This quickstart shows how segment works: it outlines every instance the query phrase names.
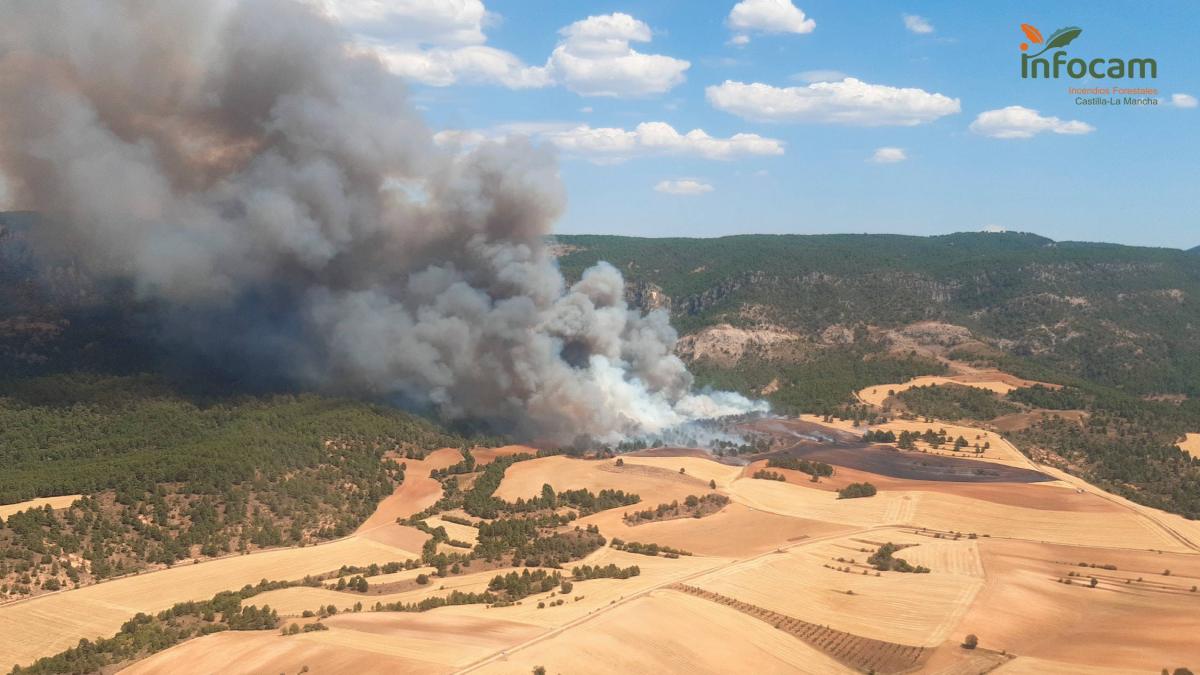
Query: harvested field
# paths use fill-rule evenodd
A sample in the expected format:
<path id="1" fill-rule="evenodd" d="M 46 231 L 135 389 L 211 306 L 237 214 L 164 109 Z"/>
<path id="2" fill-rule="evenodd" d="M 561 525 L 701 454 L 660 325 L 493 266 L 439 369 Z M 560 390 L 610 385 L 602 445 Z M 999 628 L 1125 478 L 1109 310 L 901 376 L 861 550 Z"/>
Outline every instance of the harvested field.
<path id="1" fill-rule="evenodd" d="M 1200 433 L 1188 433 L 1182 441 L 1177 444 L 1179 448 L 1194 458 L 1200 458 Z"/>
<path id="2" fill-rule="evenodd" d="M 1003 395 L 1014 389 L 1039 384 L 1056 390 L 1060 385 L 1039 382 L 1023 379 L 998 370 L 972 370 L 948 376 L 926 376 L 918 377 L 903 383 L 873 385 L 859 391 L 856 396 L 865 403 L 880 406 L 889 397 L 889 392 L 898 393 L 914 387 L 945 384 L 958 384 L 985 389 Z"/>
<path id="3" fill-rule="evenodd" d="M 718 570 L 686 583 L 783 615 L 863 638 L 929 648 L 940 645 L 949 635 L 983 583 L 983 575 L 974 541 L 931 541 L 902 531 L 881 530 L 858 536 L 848 536 L 813 543 Z M 895 554 L 915 564 L 928 565 L 933 571 L 925 575 L 886 571 L 875 577 L 876 570 L 866 563 L 866 558 L 884 542 L 919 544 Z M 933 545 L 917 554 L 928 543 Z"/>
<path id="4" fill-rule="evenodd" d="M 555 625 L 566 616 L 574 616 L 597 608 L 613 600 L 653 585 L 715 567 L 725 559 L 694 556 L 671 559 L 629 553 L 603 548 L 584 559 L 564 566 L 563 575 L 569 579 L 571 567 L 584 564 L 597 565 L 615 564 L 621 567 L 636 565 L 642 570 L 640 575 L 626 580 L 598 579 L 577 582 L 575 595 L 586 595 L 584 603 L 573 602 L 551 610 L 536 610 L 538 599 L 544 599 L 549 593 L 529 596 L 519 604 L 508 607 L 488 609 L 481 605 L 468 605 L 443 608 L 437 612 L 463 613 L 468 616 L 476 616 L 486 610 L 488 617 L 499 617 L 537 624 Z M 428 597 L 449 595 L 452 591 L 483 592 L 493 577 L 511 572 L 522 572 L 525 568 L 503 567 L 442 578 L 431 575 L 429 584 L 398 592 L 380 594 L 372 591 L 365 594 L 329 590 L 324 588 L 296 587 L 266 592 L 256 596 L 253 603 L 268 604 L 283 614 L 297 616 L 307 609 L 312 610 L 332 604 L 341 610 L 348 609 L 360 601 L 368 609 L 378 602 L 416 602 Z M 396 574 L 411 574 L 414 579 L 418 571 L 410 571 Z M 368 578 L 368 583 L 375 584 L 375 578 Z"/>
<path id="5" fill-rule="evenodd" d="M 1165 665 L 1175 666 L 1200 662 L 1200 643 L 1193 638 L 1199 598 L 1186 589 L 1200 581 L 1200 556 L 1163 553 L 1103 550 L 1010 541 L 980 541 L 979 545 L 988 580 L 952 637 L 958 641 L 968 632 L 978 633 L 982 647 L 1013 650 L 1020 657 L 998 672 L 1103 672 L 1106 667 L 1122 672 L 1152 672 Z M 1116 565 L 1116 571 L 1078 567 L 1079 562 Z M 1075 570 L 1082 574 L 1070 586 L 1057 581 Z M 1163 592 L 1154 586 L 1169 583 L 1182 591 Z M 1096 588 L 1089 588 L 1086 580 L 1095 575 L 1101 581 Z M 1033 668 L 1043 660 L 1051 663 L 1044 671 Z M 1167 568 L 1173 570 L 1170 578 L 1160 575 Z"/>
<path id="6" fill-rule="evenodd" d="M 581 525 L 596 524 L 607 537 L 657 543 L 693 552 L 699 555 L 738 557 L 754 555 L 807 538 L 844 531 L 847 526 L 780 515 L 751 509 L 743 504 L 731 503 L 717 513 L 698 521 L 694 519 L 681 519 L 644 524 L 632 527 L 623 521 L 622 515 L 627 509 L 619 508 L 597 513 L 580 520 Z"/>
<path id="7" fill-rule="evenodd" d="M 448 521 L 436 516 L 425 519 L 425 523 L 432 528 L 444 527 L 450 539 L 475 544 L 478 539 L 478 528 Z"/>
<path id="8" fill-rule="evenodd" d="M 436 612 L 470 616 L 485 616 L 541 625 L 552 629 L 588 615 L 651 588 L 682 580 L 728 563 L 730 559 L 699 556 L 684 556 L 674 559 L 647 556 L 604 548 L 583 559 L 565 566 L 564 574 L 569 575 L 571 568 L 583 564 L 598 566 L 613 564 L 623 568 L 636 564 L 640 569 L 640 575 L 626 579 L 595 579 L 577 582 L 569 598 L 564 596 L 565 604 L 555 607 L 537 608 L 538 601 L 551 599 L 551 594 L 534 595 L 512 606 L 487 609 L 479 605 L 467 605 L 443 608 Z"/>
<path id="9" fill-rule="evenodd" d="M 891 477 L 913 480 L 1024 483 L 1053 480 L 1032 468 L 1033 464 L 1000 435 L 979 428 L 936 422 L 893 421 L 869 428 L 895 432 L 906 431 L 945 430 L 951 439 L 961 435 L 970 442 L 990 443 L 991 447 L 981 457 L 972 453 L 955 453 L 947 449 L 934 450 L 919 442 L 918 447 L 926 452 L 902 451 L 889 444 L 864 443 L 862 436 L 869 427 L 854 427 L 849 423 L 835 422 L 825 423 L 814 417 L 798 420 L 760 420 L 748 426 L 754 430 L 794 439 L 791 445 L 769 454 L 781 456 L 793 456 Z M 753 459 L 762 459 L 767 455 L 755 455 Z"/>
<path id="10" fill-rule="evenodd" d="M 986 535 L 1076 545 L 1187 552 L 1188 548 L 1160 527 L 1128 510 L 1109 512 L 1061 512 L 987 503 L 948 494 L 925 493 L 915 518 L 917 525 L 949 531 L 974 532 Z"/>
<path id="11" fill-rule="evenodd" d="M 366 578 L 372 587 L 388 585 L 413 580 L 422 573 L 431 575 L 437 570 L 432 567 L 419 567 L 409 570 L 403 570 L 393 573 L 381 574 Z M 352 578 L 356 574 L 347 574 L 342 577 L 347 579 Z"/>
<path id="12" fill-rule="evenodd" d="M 885 424 L 872 426 L 871 429 L 896 432 L 897 436 L 902 431 L 922 433 L 931 428 L 934 432 L 945 430 L 950 440 L 962 436 L 972 446 L 976 443 L 991 445 L 981 454 L 974 453 L 971 447 L 969 452 L 956 453 L 947 448 L 933 449 L 923 442 L 917 441 L 918 448 L 945 456 L 988 461 L 992 463 L 1003 463 L 1018 467 L 1030 467 L 1031 463 L 1018 449 L 998 433 L 976 427 L 950 423 L 894 420 Z"/>
<path id="13" fill-rule="evenodd" d="M 0 505 L 0 518 L 7 518 L 13 514 L 33 508 L 42 508 L 47 505 L 54 509 L 60 509 L 68 507 L 83 495 L 78 494 L 61 496 L 41 498 L 9 504 Z"/>
<path id="14" fill-rule="evenodd" d="M 332 604 L 341 610 L 351 608 L 355 602 L 362 602 L 366 608 L 378 602 L 415 602 L 427 597 L 445 595 L 455 590 L 466 592 L 480 592 L 486 590 L 488 582 L 496 575 L 514 571 L 513 568 L 502 568 L 443 578 L 430 575 L 430 583 L 397 593 L 361 593 L 331 590 L 321 587 L 296 587 L 269 591 L 256 596 L 253 602 L 257 604 L 267 604 L 278 610 L 281 614 L 298 615 L 307 609 L 314 610 Z M 429 567 L 397 574 L 411 574 L 413 579 L 420 573 L 429 573 Z M 367 578 L 370 585 L 375 578 Z"/>
<path id="15" fill-rule="evenodd" d="M 830 675 L 853 672 L 788 633 L 767 626 L 760 621 L 734 609 L 675 591 L 658 590 L 615 607 L 549 638 L 482 666 L 478 672 L 502 674 L 531 672 L 534 666 L 541 665 L 550 673 L 569 673 L 582 675 L 620 673 L 655 675 L 670 672 L 722 675 L 745 671 L 749 663 L 756 673 Z"/>
<path id="16" fill-rule="evenodd" d="M 1182 516 L 1139 504 L 1121 496 L 1106 492 L 1076 477 L 1049 466 L 1043 466 L 1043 470 L 1060 481 L 1077 489 L 1124 508 L 1128 512 L 1139 515 L 1148 522 L 1168 533 L 1170 537 L 1188 550 L 1200 553 L 1200 521 L 1187 519 Z"/>
<path id="17" fill-rule="evenodd" d="M 284 637 L 273 631 L 255 632 L 224 632 L 188 641 L 136 663 L 121 671 L 122 675 L 173 675 L 177 673 L 227 673 L 233 675 L 248 675 L 264 673 L 298 673 L 306 666 L 314 673 L 361 673 L 382 675 L 399 672 L 417 675 L 440 675 L 453 671 L 450 667 L 427 662 L 387 656 L 377 652 L 350 648 L 343 644 L 316 641 L 311 638 L 326 633 L 313 633 Z"/>
<path id="18" fill-rule="evenodd" d="M 405 479 L 392 494 L 381 501 L 375 512 L 356 531 L 362 533 L 396 525 L 396 518 L 404 518 L 421 511 L 436 503 L 442 492 L 440 483 L 430 477 L 430 472 L 435 469 L 445 468 L 462 460 L 462 454 L 458 449 L 446 448 L 432 452 L 423 460 L 395 458 L 406 464 Z"/>
<path id="19" fill-rule="evenodd" d="M 862 442 L 862 435 L 867 430 L 867 426 L 855 426 L 851 421 L 841 420 L 825 422 L 819 417 L 811 415 L 801 415 L 800 417 L 788 419 L 774 418 L 759 419 L 744 425 L 747 429 L 761 433 L 767 433 L 787 438 L 835 443 L 858 444 Z"/>
<path id="20" fill-rule="evenodd" d="M 915 387 L 950 384 L 959 384 L 988 390 L 1003 395 L 1019 387 L 1011 383 L 999 380 L 984 380 L 964 381 L 961 376 L 944 377 L 940 376 L 922 376 L 904 383 L 884 384 L 876 385 L 862 389 L 857 394 L 858 398 L 865 403 L 872 405 L 881 406 L 889 396 Z"/>
<path id="21" fill-rule="evenodd" d="M 932 652 L 921 672 L 933 673 L 937 675 L 985 675 L 1012 661 L 1015 656 L 983 648 L 968 650 L 964 649 L 958 644 L 947 642 Z"/>
<path id="22" fill-rule="evenodd" d="M 1088 416 L 1087 411 L 1077 410 L 1045 410 L 1039 409 L 1034 411 L 1015 413 L 998 417 L 988 422 L 989 426 L 1003 433 L 1010 433 L 1026 429 L 1047 418 L 1058 417 L 1078 423 L 1086 420 Z"/>
<path id="23" fill-rule="evenodd" d="M 945 675 L 973 675 L 984 672 L 1124 672 L 1198 663 L 1200 656 L 1191 629 L 1200 599 L 1189 587 L 1200 583 L 1200 524 L 1122 499 L 1054 469 L 1036 467 L 993 432 L 942 423 L 894 422 L 881 428 L 941 429 L 969 440 L 980 434 L 992 444 L 987 460 L 901 452 L 860 442 L 862 431 L 845 422 L 763 419 L 749 425 L 792 441 L 788 453 L 837 465 L 835 475 L 811 484 L 808 475 L 779 468 L 787 483 L 747 477 L 766 462 L 762 454 L 747 466 L 723 464 L 696 450 L 660 449 L 621 455 L 624 463 L 553 456 L 513 464 L 496 494 L 506 500 L 537 495 L 545 482 L 557 489 L 621 489 L 643 497 L 637 506 L 612 508 L 578 520 L 577 526 L 597 525 L 605 537 L 676 547 L 695 554 L 671 559 L 603 548 L 562 570 L 583 564 L 641 568 L 636 578 L 580 580 L 566 596 L 556 590 L 532 595 L 510 606 L 457 605 L 420 613 L 345 612 L 356 603 L 411 602 L 456 591 L 482 591 L 493 576 L 525 568 L 488 569 L 480 560 L 464 574 L 414 584 L 423 568 L 370 577 L 367 595 L 304 587 L 263 592 L 248 604 L 271 604 L 290 624 L 305 610 L 331 604 L 343 611 L 324 621 L 331 630 L 284 637 L 276 631 L 219 634 L 188 642 L 136 664 L 132 673 L 219 672 L 309 672 L 528 673 L 538 664 L 552 673 L 742 672 L 795 673 L 897 672 L 913 668 Z M 446 449 L 409 463 L 406 481 L 354 537 L 328 545 L 258 554 L 173 569 L 0 607 L 0 662 L 24 662 L 98 635 L 110 635 L 131 615 L 250 583 L 414 557 L 428 535 L 394 522 L 433 503 L 441 492 L 428 471 L 460 461 L 458 450 Z M 710 492 L 727 495 L 733 501 L 709 516 L 626 525 L 623 513 Z M 894 556 L 931 569 L 929 574 L 877 572 L 865 559 L 885 541 L 906 545 Z M 875 497 L 839 501 L 833 491 L 851 482 L 871 482 L 880 490 Z M 477 529 L 433 516 L 426 521 L 462 541 L 475 541 Z M 529 449 L 510 447 L 472 450 L 481 463 Z M 968 632 L 979 635 L 981 649 L 967 652 L 957 645 Z"/>
<path id="24" fill-rule="evenodd" d="M 310 672 L 423 673 L 448 673 L 465 663 L 534 636 L 543 630 L 535 626 L 500 620 L 468 617 L 446 617 L 438 614 L 356 613 L 332 617 L 323 621 L 331 630 L 284 637 L 275 632 L 233 633 L 194 640 L 143 661 L 123 672 L 138 675 L 154 673 L 199 672 L 243 673 L 284 672 L 294 673 L 308 665 Z"/>
<path id="25" fill-rule="evenodd" d="M 862 527 L 910 524 L 915 514 L 917 502 L 925 492 L 882 492 L 871 498 L 839 500 L 834 493 L 776 481 L 744 478 L 735 482 L 730 489 L 732 499 L 753 509 L 798 518 Z"/>
<path id="26" fill-rule="evenodd" d="M 508 445 L 496 448 L 471 448 L 471 455 L 476 459 L 477 465 L 483 465 L 488 464 L 498 458 L 521 454 L 537 455 L 537 449 L 529 446 L 521 445 Z"/>
<path id="27" fill-rule="evenodd" d="M 675 584 L 670 588 L 738 610 L 798 638 L 819 649 L 838 661 L 859 670 L 883 675 L 906 672 L 918 667 L 928 655 L 928 651 L 923 648 L 869 639 L 810 623 L 729 597 L 684 584 Z"/>
<path id="28" fill-rule="evenodd" d="M 708 455 L 692 457 L 652 457 L 637 455 L 623 455 L 622 458 L 626 466 L 644 466 L 656 468 L 671 473 L 678 473 L 680 469 L 684 469 L 686 476 L 698 479 L 704 483 L 715 481 L 718 487 L 726 487 L 741 475 L 741 467 L 719 463 Z"/>
<path id="29" fill-rule="evenodd" d="M 558 491 L 584 488 L 594 491 L 605 489 L 616 489 L 639 494 L 647 503 L 681 499 L 690 494 L 699 494 L 708 489 L 708 481 L 678 473 L 678 467 L 673 470 L 630 462 L 618 467 L 613 459 L 599 460 L 576 459 L 560 456 L 551 456 L 529 461 L 520 462 L 508 468 L 504 479 L 495 494 L 501 499 L 512 500 L 539 495 L 543 485 L 548 483 Z"/>
<path id="30" fill-rule="evenodd" d="M 852 483 L 870 482 L 880 490 L 938 492 L 1003 504 L 1043 510 L 1067 511 L 1115 512 L 1123 509 L 1109 501 L 1091 493 L 1078 491 L 1075 487 L 1059 480 L 1031 483 L 970 483 L 900 479 L 838 466 L 833 476 L 821 478 L 819 482 L 811 482 L 809 474 L 786 469 L 772 468 L 767 470 L 784 475 L 787 481 L 801 487 L 831 492 L 836 492 Z M 748 477 L 758 470 L 766 468 L 766 460 L 758 460 L 747 466 L 743 474 Z"/>
<path id="31" fill-rule="evenodd" d="M 301 548 L 275 550 L 214 560 L 194 565 L 182 565 L 166 570 L 118 579 L 78 589 L 41 596 L 0 607 L 0 664 L 27 663 L 78 644 L 79 639 L 113 635 L 126 620 L 138 612 L 156 612 L 181 601 L 206 599 L 220 591 L 233 589 L 265 579 L 292 580 L 333 571 L 344 565 L 365 565 L 419 557 L 414 553 L 385 545 L 362 537 L 352 537 L 331 543 Z"/>
<path id="32" fill-rule="evenodd" d="M 429 539 L 429 535 L 413 527 L 393 523 L 380 525 L 369 530 L 363 531 L 356 535 L 390 546 L 411 551 L 420 551 L 424 543 Z"/>
<path id="33" fill-rule="evenodd" d="M 872 498 L 840 500 L 833 493 L 777 481 L 740 479 L 731 486 L 731 497 L 751 507 L 787 516 L 867 527 L 882 525 L 906 525 L 1000 537 L 1007 537 L 1066 544 L 1119 547 L 1173 551 L 1190 551 L 1189 547 L 1162 527 L 1128 509 L 1083 511 L 1063 511 L 1020 507 L 975 499 L 941 491 L 881 491 Z"/>
<path id="34" fill-rule="evenodd" d="M 996 675 L 1128 675 L 1129 670 L 1120 668 L 1110 668 L 1098 666 L 1084 666 L 1025 656 L 1018 657 L 995 671 Z"/>

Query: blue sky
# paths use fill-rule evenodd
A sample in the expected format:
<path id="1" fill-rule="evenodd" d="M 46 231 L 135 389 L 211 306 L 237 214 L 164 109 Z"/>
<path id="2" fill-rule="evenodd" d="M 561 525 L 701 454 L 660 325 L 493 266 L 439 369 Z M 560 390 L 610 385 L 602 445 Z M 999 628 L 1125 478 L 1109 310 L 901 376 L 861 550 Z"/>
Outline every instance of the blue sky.
<path id="1" fill-rule="evenodd" d="M 523 132 L 558 148 L 569 203 L 557 231 L 648 236 L 711 236 L 744 233 L 876 232 L 930 234 L 998 227 L 1066 239 L 1177 247 L 1200 245 L 1194 193 L 1200 182 L 1199 108 L 1200 56 L 1193 33 L 1200 24 L 1200 3 L 1032 2 L 877 2 L 750 0 L 735 12 L 735 1 L 566 2 L 545 0 L 398 1 L 390 16 L 369 12 L 366 0 L 338 0 L 341 19 L 388 55 L 392 68 L 412 82 L 413 97 L 435 130 L 455 131 L 462 142 Z M 1019 76 L 1021 23 L 1034 24 L 1047 39 L 1058 27 L 1079 26 L 1084 33 L 1066 49 L 1071 57 L 1155 57 L 1160 72 L 1155 80 L 1022 80 Z M 1160 104 L 1155 107 L 1080 106 L 1068 86 L 1156 87 Z M 618 152 L 586 145 L 630 139 L 642 123 L 664 123 L 680 134 L 700 128 L 717 142 L 638 146 Z M 837 102 L 812 97 L 812 81 L 842 83 L 855 78 Z M 752 99 L 744 88 L 714 91 L 727 81 L 760 87 L 767 99 Z M 799 100 L 805 112 L 773 113 L 763 106 Z M 859 108 L 855 96 L 886 100 Z M 728 140 L 736 134 L 756 134 L 738 145 Z"/>

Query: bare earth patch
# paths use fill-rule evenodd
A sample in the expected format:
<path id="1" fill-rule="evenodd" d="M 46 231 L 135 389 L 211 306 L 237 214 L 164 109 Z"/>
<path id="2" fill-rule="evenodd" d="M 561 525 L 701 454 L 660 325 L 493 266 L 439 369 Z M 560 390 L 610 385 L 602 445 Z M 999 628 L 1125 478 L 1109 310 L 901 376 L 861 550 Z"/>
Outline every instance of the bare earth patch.
<path id="1" fill-rule="evenodd" d="M 61 496 L 40 498 L 16 503 L 0 505 L 0 518 L 7 518 L 13 514 L 33 508 L 42 508 L 48 505 L 53 509 L 60 509 L 68 507 L 83 495 L 78 494 Z"/>

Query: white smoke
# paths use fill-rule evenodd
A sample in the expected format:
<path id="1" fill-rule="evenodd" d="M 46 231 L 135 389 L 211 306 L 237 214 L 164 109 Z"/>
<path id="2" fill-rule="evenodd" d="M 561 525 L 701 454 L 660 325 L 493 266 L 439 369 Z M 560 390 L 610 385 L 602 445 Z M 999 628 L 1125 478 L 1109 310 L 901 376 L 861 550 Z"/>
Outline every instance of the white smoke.
<path id="1" fill-rule="evenodd" d="M 525 436 L 563 440 L 586 434 L 608 441 L 697 419 L 762 408 L 737 394 L 692 392 L 692 377 L 673 351 L 676 335 L 663 312 L 640 313 L 626 306 L 620 272 L 605 263 L 589 269 L 569 288 L 543 242 L 565 199 L 552 154 L 520 140 L 482 144 L 466 155 L 442 151 L 410 104 L 403 86 L 377 62 L 349 48 L 349 36 L 303 3 L 278 0 L 77 3 L 65 0 L 6 0 L 0 7 L 0 171 L 14 205 L 43 213 L 39 245 L 73 253 L 101 277 L 129 279 L 142 297 L 162 301 L 196 344 L 212 353 L 231 354 L 314 387 L 431 405 L 448 418 L 480 418 L 503 424 Z"/>

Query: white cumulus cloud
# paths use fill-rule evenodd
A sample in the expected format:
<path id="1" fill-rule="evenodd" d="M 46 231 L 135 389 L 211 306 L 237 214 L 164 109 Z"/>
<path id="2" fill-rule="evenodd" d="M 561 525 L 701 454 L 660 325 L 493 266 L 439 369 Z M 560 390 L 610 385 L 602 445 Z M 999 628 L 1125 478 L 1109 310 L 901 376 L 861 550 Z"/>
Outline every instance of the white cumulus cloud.
<path id="1" fill-rule="evenodd" d="M 907 14 L 903 16 L 903 21 L 906 29 L 911 32 L 917 34 L 929 34 L 934 32 L 934 26 L 925 18 L 918 15 L 909 15 Z"/>
<path id="2" fill-rule="evenodd" d="M 739 33 L 733 38 L 734 44 L 746 44 L 749 40 L 748 32 L 805 34 L 813 31 L 816 25 L 815 21 L 807 17 L 803 11 L 795 6 L 791 0 L 742 0 L 732 8 L 727 19 L 728 26 Z"/>
<path id="3" fill-rule="evenodd" d="M 1095 131 L 1095 127 L 1078 120 L 1067 121 L 1056 117 L 1039 115 L 1038 111 L 1021 106 L 1009 106 L 1001 109 L 986 111 L 979 114 L 969 127 L 972 132 L 995 138 L 1006 139 L 1026 139 L 1045 132 L 1049 132 L 1057 134 L 1074 135 L 1086 134 Z"/>
<path id="4" fill-rule="evenodd" d="M 662 55 L 640 53 L 631 46 L 632 42 L 649 42 L 651 38 L 650 26 L 622 12 L 609 15 L 591 16 L 559 30 L 563 39 L 551 54 L 546 66 L 552 77 L 572 91 L 587 96 L 616 96 L 653 94 L 664 92 L 683 82 L 685 71 L 691 66 L 688 61 Z"/>
<path id="5" fill-rule="evenodd" d="M 447 48 L 412 49 L 401 45 L 363 45 L 362 47 L 376 53 L 390 71 L 404 78 L 435 86 L 447 86 L 459 83 L 482 83 L 499 84 L 512 89 L 539 88 L 554 83 L 544 68 L 527 66 L 516 56 L 506 51 L 482 45 Z"/>
<path id="6" fill-rule="evenodd" d="M 631 130 L 609 127 L 594 128 L 584 124 L 573 129 L 544 133 L 542 137 L 567 153 L 602 160 L 621 160 L 636 156 L 660 154 L 695 156 L 707 159 L 732 159 L 737 157 L 760 155 L 770 156 L 784 154 L 784 144 L 780 140 L 749 133 L 738 133 L 726 138 L 714 137 L 699 128 L 682 134 L 665 122 L 645 122 Z"/>
<path id="7" fill-rule="evenodd" d="M 586 17 L 561 29 L 558 43 L 543 65 L 529 65 L 510 52 L 487 45 L 486 27 L 498 19 L 478 0 L 311 0 L 355 35 L 357 49 L 378 55 L 394 74 L 434 87 L 464 83 L 496 84 L 514 89 L 534 88 L 561 85 L 583 96 L 638 96 L 665 92 L 684 81 L 690 62 L 664 55 L 640 53 L 630 44 L 650 42 L 653 33 L 647 24 L 625 13 Z"/>
<path id="8" fill-rule="evenodd" d="M 615 163 L 638 157 L 660 155 L 687 156 L 715 160 L 727 160 L 751 156 L 773 156 L 785 154 L 784 141 L 751 133 L 738 133 L 728 137 L 715 137 L 698 128 L 682 134 L 666 122 L 645 122 L 632 129 L 613 127 L 593 127 L 587 124 L 539 123 L 501 125 L 490 131 L 449 129 L 434 134 L 434 141 L 442 146 L 468 148 L 486 140 L 500 140 L 512 136 L 523 136 L 550 143 L 567 155 L 601 163 Z"/>
<path id="9" fill-rule="evenodd" d="M 901 148 L 895 147 L 881 147 L 876 150 L 870 159 L 871 162 L 883 164 L 897 163 L 904 161 L 908 158 L 905 151 Z"/>
<path id="10" fill-rule="evenodd" d="M 1176 93 L 1171 95 L 1171 104 L 1176 107 L 1181 108 L 1195 108 L 1198 104 L 1197 97 L 1183 93 Z"/>
<path id="11" fill-rule="evenodd" d="M 512 88 L 542 87 L 552 83 L 543 68 L 528 66 L 513 54 L 486 45 L 485 27 L 497 18 L 478 0 L 312 0 L 327 14 L 336 20 L 355 36 L 357 48 L 377 55 L 394 72 L 403 77 L 435 86 L 445 86 L 461 82 L 479 82 L 496 83 Z"/>
<path id="12" fill-rule="evenodd" d="M 471 45 L 485 43 L 484 25 L 496 17 L 489 14 L 481 0 L 316 0 L 316 4 L 354 33 L 377 40 L 414 45 L 421 43 L 445 45 Z"/>
<path id="13" fill-rule="evenodd" d="M 932 93 L 916 88 L 901 88 L 869 83 L 848 77 L 838 82 L 815 82 L 806 86 L 777 87 L 761 83 L 745 83 L 727 80 L 723 84 L 706 87 L 707 100 L 716 108 L 755 121 L 831 123 L 866 126 L 911 126 L 931 121 L 961 111 L 960 100 L 937 93 Z"/>
<path id="14" fill-rule="evenodd" d="M 714 190 L 712 185 L 692 179 L 681 179 L 677 180 L 663 180 L 656 184 L 654 188 L 658 192 L 675 195 L 682 195 L 687 196 L 704 194 Z"/>

